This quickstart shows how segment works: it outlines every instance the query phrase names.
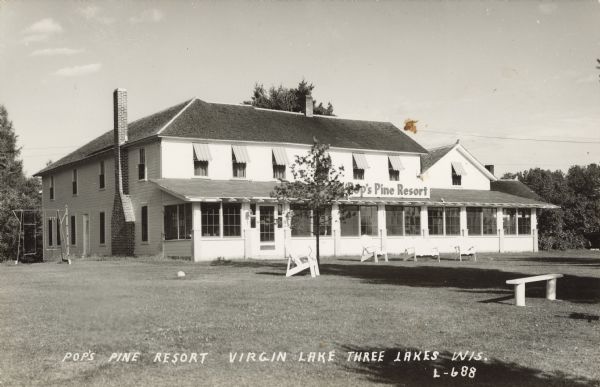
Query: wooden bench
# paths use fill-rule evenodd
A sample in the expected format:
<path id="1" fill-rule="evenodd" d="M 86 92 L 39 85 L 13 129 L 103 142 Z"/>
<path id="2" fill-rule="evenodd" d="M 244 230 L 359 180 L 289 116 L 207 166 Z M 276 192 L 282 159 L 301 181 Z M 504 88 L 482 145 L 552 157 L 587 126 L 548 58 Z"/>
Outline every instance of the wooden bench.
<path id="1" fill-rule="evenodd" d="M 561 274 L 547 274 L 543 275 L 507 280 L 505 284 L 514 285 L 515 293 L 515 304 L 518 306 L 525 306 L 525 284 L 531 282 L 543 281 L 547 281 L 546 292 L 546 298 L 549 300 L 556 300 L 556 285 L 557 279 L 564 276 Z"/>

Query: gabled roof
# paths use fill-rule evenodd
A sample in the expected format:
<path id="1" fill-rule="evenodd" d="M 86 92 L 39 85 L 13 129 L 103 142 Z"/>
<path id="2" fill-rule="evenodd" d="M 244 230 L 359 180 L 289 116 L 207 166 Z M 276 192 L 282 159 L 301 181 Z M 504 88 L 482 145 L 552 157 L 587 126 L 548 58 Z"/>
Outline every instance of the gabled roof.
<path id="1" fill-rule="evenodd" d="M 333 147 L 414 153 L 427 153 L 424 148 L 394 125 L 388 122 L 366 121 L 324 117 L 320 116 L 306 117 L 302 114 L 255 108 L 251 106 L 210 103 L 195 98 L 157 113 L 130 123 L 128 129 L 128 143 L 155 136 L 164 137 L 173 137 L 196 138 L 208 140 L 229 140 L 286 143 L 311 145 L 314 138 Z M 41 175 L 59 167 L 73 163 L 108 149 L 113 145 L 113 134 L 111 130 L 35 174 Z"/>
<path id="2" fill-rule="evenodd" d="M 435 148 L 429 149 L 427 154 L 421 156 L 421 173 L 424 173 L 426 171 L 455 147 L 456 143 L 451 145 L 443 146 Z"/>
<path id="3" fill-rule="evenodd" d="M 279 182 L 263 182 L 243 180 L 215 180 L 193 179 L 153 179 L 152 181 L 164 191 L 183 200 L 190 201 L 197 201 L 203 199 L 223 200 L 232 199 L 270 198 L 270 194 Z M 350 202 L 385 202 L 409 205 L 421 204 L 439 206 L 484 206 L 507 207 L 544 208 L 557 208 L 556 206 L 533 199 L 514 195 L 498 191 L 475 190 L 438 189 L 432 188 L 430 194 L 430 198 L 415 199 L 370 197 L 352 198 Z"/>
<path id="4" fill-rule="evenodd" d="M 155 134 L 180 112 L 190 101 L 182 103 L 143 118 L 139 119 L 128 124 L 128 141 L 129 143 L 149 137 Z M 114 143 L 113 130 L 110 130 L 60 159 L 35 174 L 34 176 L 39 176 L 51 170 L 73 163 L 102 152 L 103 151 L 112 149 Z"/>
<path id="5" fill-rule="evenodd" d="M 491 190 L 498 191 L 522 197 L 529 198 L 535 200 L 542 200 L 539 195 L 532 190 L 526 185 L 518 180 L 513 180 L 501 179 L 496 181 L 492 181 L 490 187 Z"/>

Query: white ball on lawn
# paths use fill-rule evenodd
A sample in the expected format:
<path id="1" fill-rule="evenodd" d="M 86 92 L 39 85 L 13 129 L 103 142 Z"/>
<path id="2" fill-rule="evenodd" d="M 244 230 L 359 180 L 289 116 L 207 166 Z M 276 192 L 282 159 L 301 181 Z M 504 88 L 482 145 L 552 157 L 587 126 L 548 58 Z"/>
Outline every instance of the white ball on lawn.
<path id="1" fill-rule="evenodd" d="M 178 271 L 177 276 L 180 278 L 186 277 L 184 276 L 186 275 L 185 272 L 181 271 Z"/>

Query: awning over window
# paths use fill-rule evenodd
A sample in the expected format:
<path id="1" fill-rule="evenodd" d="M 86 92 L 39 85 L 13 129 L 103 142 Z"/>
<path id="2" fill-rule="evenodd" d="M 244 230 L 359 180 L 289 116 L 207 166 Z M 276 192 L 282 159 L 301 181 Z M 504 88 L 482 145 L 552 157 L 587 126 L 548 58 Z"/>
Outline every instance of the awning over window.
<path id="1" fill-rule="evenodd" d="M 250 159 L 247 150 L 245 146 L 238 146 L 232 145 L 232 149 L 235 159 L 237 163 L 249 163 Z"/>
<path id="2" fill-rule="evenodd" d="M 357 169 L 367 169 L 370 167 L 369 166 L 366 159 L 365 154 L 361 153 L 354 153 L 352 154 L 354 161 L 355 165 Z"/>
<path id="3" fill-rule="evenodd" d="M 400 158 L 400 156 L 388 156 L 389 160 L 389 162 L 393 170 L 397 171 L 404 170 L 404 168 Z"/>
<path id="4" fill-rule="evenodd" d="M 212 159 L 208 145 L 208 144 L 197 143 L 193 143 L 194 155 L 195 160 L 198 161 L 209 161 Z"/>
<path id="5" fill-rule="evenodd" d="M 457 176 L 465 176 L 466 174 L 466 173 L 461 163 L 456 161 L 452 161 L 454 162 L 451 162 L 452 167 Z"/>
<path id="6" fill-rule="evenodd" d="M 274 159 L 274 163 L 275 165 L 284 166 L 289 164 L 288 158 L 284 148 L 279 147 L 275 147 L 271 149 L 273 154 Z"/>

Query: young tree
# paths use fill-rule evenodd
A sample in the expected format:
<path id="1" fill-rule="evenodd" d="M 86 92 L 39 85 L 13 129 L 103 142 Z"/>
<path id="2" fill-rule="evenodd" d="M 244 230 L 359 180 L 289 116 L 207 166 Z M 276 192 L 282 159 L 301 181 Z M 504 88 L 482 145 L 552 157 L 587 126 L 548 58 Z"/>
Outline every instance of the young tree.
<path id="1" fill-rule="evenodd" d="M 281 184 L 277 185 L 271 195 L 281 201 L 292 202 L 296 201 L 304 203 L 313 213 L 314 234 L 316 238 L 316 256 L 318 264 L 320 264 L 320 236 L 324 221 L 330 221 L 324 212 L 325 209 L 330 207 L 332 203 L 338 200 L 345 199 L 360 188 L 360 186 L 342 182 L 344 167 L 333 167 L 328 151 L 329 145 L 319 143 L 317 139 L 313 139 L 314 142 L 308 154 L 304 156 L 297 155 L 295 163 L 291 165 L 291 171 L 295 181 L 281 181 Z"/>

